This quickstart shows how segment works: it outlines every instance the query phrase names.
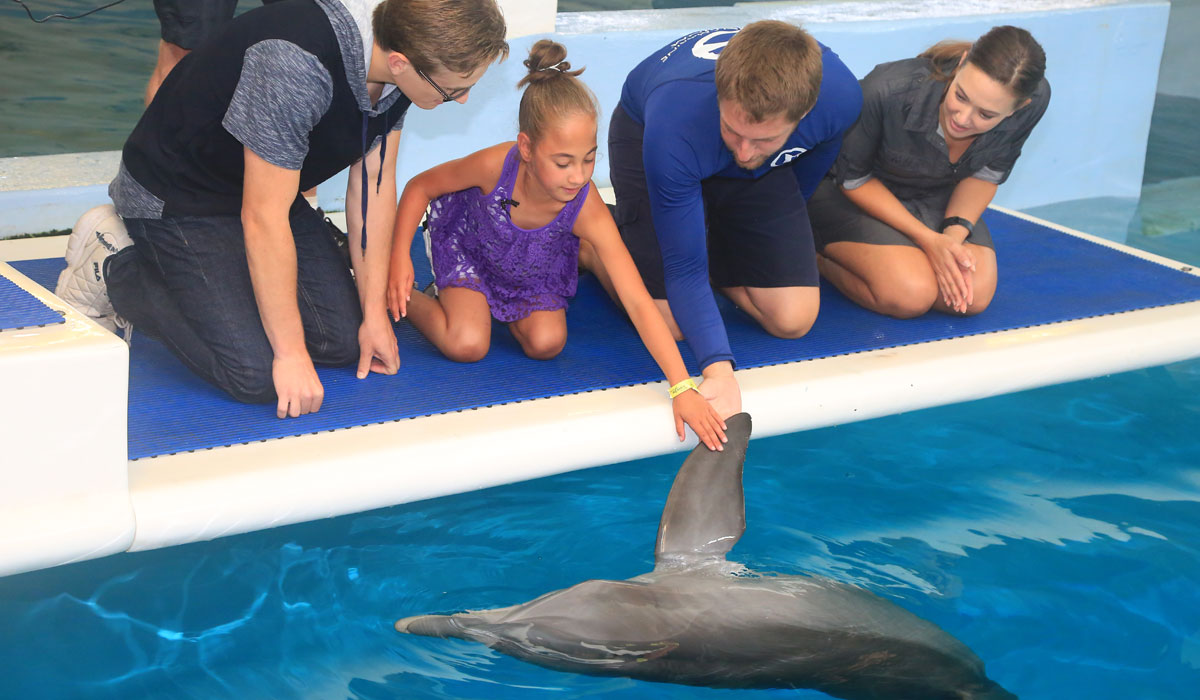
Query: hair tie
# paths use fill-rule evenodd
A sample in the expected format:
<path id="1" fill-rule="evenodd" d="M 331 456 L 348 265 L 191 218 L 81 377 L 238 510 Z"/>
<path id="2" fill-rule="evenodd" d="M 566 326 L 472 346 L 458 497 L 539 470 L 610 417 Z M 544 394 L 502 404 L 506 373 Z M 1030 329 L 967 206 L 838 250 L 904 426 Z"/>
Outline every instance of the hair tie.
<path id="1" fill-rule="evenodd" d="M 558 63 L 538 69 L 539 72 L 552 70 L 562 73 L 563 69 L 559 67 L 566 61 L 559 61 Z"/>

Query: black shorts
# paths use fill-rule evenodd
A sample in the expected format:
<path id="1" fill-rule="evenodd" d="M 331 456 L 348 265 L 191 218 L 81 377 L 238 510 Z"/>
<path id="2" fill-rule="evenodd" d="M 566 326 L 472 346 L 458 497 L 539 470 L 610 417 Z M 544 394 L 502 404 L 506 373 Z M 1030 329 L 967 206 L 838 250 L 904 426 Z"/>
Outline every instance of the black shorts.
<path id="1" fill-rule="evenodd" d="M 716 288 L 742 286 L 765 288 L 817 286 L 818 280 L 814 244 L 805 200 L 791 168 L 778 168 L 757 179 L 714 177 L 701 181 L 706 220 L 710 281 Z M 617 200 L 615 218 L 623 239 L 653 299 L 666 299 L 662 258 L 652 218 L 642 156 L 642 128 L 618 105 L 610 122 L 609 141 L 610 177 Z"/>
<path id="2" fill-rule="evenodd" d="M 919 247 L 911 238 L 885 223 L 868 214 L 847 198 L 833 179 L 828 177 L 822 181 L 809 203 L 809 212 L 818 251 L 833 242 L 855 242 L 879 245 L 903 245 Z M 941 223 L 944 219 L 951 191 L 930 193 L 928 197 L 900 201 L 916 218 L 935 231 L 940 230 Z M 987 224 L 981 220 L 976 222 L 965 242 L 995 249 Z"/>

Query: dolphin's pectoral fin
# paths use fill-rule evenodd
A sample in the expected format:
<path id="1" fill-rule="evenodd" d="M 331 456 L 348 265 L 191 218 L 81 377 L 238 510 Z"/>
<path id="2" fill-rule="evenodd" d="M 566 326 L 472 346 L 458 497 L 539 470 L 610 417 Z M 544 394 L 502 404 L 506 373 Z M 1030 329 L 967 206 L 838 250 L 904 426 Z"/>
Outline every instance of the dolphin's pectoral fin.
<path id="1" fill-rule="evenodd" d="M 603 672 L 619 672 L 631 666 L 646 663 L 665 656 L 679 647 L 679 642 L 671 641 L 626 643 L 618 642 L 592 642 L 580 641 L 569 645 L 537 643 L 532 640 L 518 640 L 507 637 L 493 640 L 488 645 L 510 655 L 552 668 L 572 668 L 579 672 L 592 673 Z"/>
<path id="2" fill-rule="evenodd" d="M 530 623 L 501 623 L 475 626 L 467 632 L 470 638 L 508 654 L 554 668 L 570 666 L 578 671 L 591 672 L 603 669 L 613 671 L 634 664 L 644 663 L 665 656 L 680 647 L 679 642 L 674 640 L 631 641 L 611 640 L 591 640 L 572 635 L 566 635 L 552 628 Z"/>
<path id="3" fill-rule="evenodd" d="M 398 632 L 424 636 L 447 638 L 464 638 L 464 630 L 455 620 L 455 616 L 449 615 L 421 615 L 400 619 L 393 625 Z"/>
<path id="4" fill-rule="evenodd" d="M 620 643 L 616 642 L 596 643 L 581 642 L 582 647 L 600 652 L 605 656 L 601 660 L 624 663 L 632 662 L 643 663 L 665 656 L 679 647 L 679 642 L 664 640 L 662 641 L 630 643 Z"/>

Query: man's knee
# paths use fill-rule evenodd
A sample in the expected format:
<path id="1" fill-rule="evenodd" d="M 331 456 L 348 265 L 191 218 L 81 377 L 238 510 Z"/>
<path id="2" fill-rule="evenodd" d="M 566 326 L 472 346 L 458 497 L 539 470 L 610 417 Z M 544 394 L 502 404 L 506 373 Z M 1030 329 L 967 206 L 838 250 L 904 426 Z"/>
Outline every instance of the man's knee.
<path id="1" fill-rule="evenodd" d="M 813 306 L 772 312 L 763 314 L 763 323 L 764 329 L 774 336 L 787 339 L 794 339 L 802 337 L 810 331 L 817 317 L 819 307 Z"/>
<path id="2" fill-rule="evenodd" d="M 321 310 L 311 306 L 302 307 L 306 345 L 314 363 L 335 366 L 344 366 L 357 362 L 360 356 L 358 335 L 362 322 L 362 316 L 357 305 L 357 299 L 347 294 L 341 305 Z"/>
<path id="3" fill-rule="evenodd" d="M 313 348 L 310 353 L 314 363 L 335 366 L 344 366 L 357 363 L 360 356 L 360 350 L 357 337 L 357 332 L 345 332 L 331 337 L 324 340 L 319 348 Z"/>
<path id="4" fill-rule="evenodd" d="M 255 358 L 250 361 L 226 367 L 216 375 L 219 386 L 238 401 L 251 404 L 269 403 L 276 400 L 277 396 L 274 384 L 273 371 L 273 358 Z"/>
<path id="5" fill-rule="evenodd" d="M 793 339 L 802 337 L 810 331 L 817 317 L 820 305 L 819 288 L 813 287 L 766 288 L 744 288 L 748 302 L 756 309 L 763 328 L 770 334 L 780 338 Z"/>

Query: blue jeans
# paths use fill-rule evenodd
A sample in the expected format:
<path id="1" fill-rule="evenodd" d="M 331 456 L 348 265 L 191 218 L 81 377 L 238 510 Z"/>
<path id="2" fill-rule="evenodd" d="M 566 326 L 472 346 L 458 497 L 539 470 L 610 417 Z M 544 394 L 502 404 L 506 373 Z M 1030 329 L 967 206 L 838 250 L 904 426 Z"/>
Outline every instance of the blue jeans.
<path id="1" fill-rule="evenodd" d="M 261 322 L 248 267 L 241 221 L 237 216 L 125 219 L 126 227 L 135 244 L 106 259 L 104 273 L 115 311 L 144 332 L 162 341 L 188 368 L 241 402 L 264 403 L 276 400 L 272 370 L 274 355 Z M 358 361 L 357 335 L 362 319 L 357 291 L 351 275 L 325 223 L 312 208 L 298 201 L 289 214 L 297 255 L 297 297 L 307 348 L 314 364 L 345 365 Z"/>

